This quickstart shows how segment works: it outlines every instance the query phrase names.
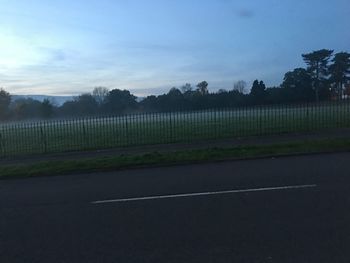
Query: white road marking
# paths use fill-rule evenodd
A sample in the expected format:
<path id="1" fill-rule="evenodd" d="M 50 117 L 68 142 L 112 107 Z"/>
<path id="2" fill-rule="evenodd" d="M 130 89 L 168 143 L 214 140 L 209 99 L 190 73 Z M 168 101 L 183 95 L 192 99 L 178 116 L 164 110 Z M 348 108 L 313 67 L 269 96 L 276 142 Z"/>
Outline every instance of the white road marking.
<path id="1" fill-rule="evenodd" d="M 285 186 L 277 187 L 257 188 L 249 189 L 233 190 L 206 192 L 193 193 L 181 194 L 166 195 L 154 196 L 142 197 L 130 198 L 116 199 L 96 201 L 91 202 L 91 204 L 103 204 L 110 203 L 127 202 L 131 202 L 149 200 L 167 199 L 176 198 L 194 197 L 201 196 L 220 195 L 224 195 L 238 193 L 260 192 L 267 191 L 273 191 L 284 190 L 297 189 L 314 188 L 318 186 L 316 184 L 312 184 L 310 185 L 305 185 Z"/>

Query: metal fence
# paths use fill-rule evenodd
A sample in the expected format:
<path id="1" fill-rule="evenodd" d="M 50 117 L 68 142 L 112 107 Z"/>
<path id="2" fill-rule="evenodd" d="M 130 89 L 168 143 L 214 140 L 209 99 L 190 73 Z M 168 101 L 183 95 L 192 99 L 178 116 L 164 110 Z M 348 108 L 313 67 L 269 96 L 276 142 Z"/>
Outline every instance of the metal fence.
<path id="1" fill-rule="evenodd" d="M 243 107 L 227 109 L 219 109 L 181 112 L 147 113 L 127 115 L 96 117 L 89 117 L 61 120 L 22 122 L 16 122 L 0 124 L 0 157 L 31 154 L 54 153 L 60 152 L 90 150 L 132 146 L 181 142 L 190 142 L 203 140 L 242 137 L 322 130 L 327 129 L 350 127 L 350 101 L 345 101 L 304 104 L 282 105 L 268 105 L 252 107 Z"/>

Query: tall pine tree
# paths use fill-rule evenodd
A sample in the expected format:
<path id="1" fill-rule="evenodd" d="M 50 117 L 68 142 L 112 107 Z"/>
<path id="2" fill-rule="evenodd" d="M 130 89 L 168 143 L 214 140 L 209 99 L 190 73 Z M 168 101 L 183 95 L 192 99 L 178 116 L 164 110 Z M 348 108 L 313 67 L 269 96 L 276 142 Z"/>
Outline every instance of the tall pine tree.
<path id="1" fill-rule="evenodd" d="M 330 65 L 329 70 L 331 75 L 330 79 L 334 85 L 336 94 L 340 97 L 342 97 L 343 93 L 344 84 L 346 84 L 350 79 L 350 54 L 346 52 L 340 52 L 336 54 L 332 60 L 333 63 Z"/>
<path id="2" fill-rule="evenodd" d="M 328 63 L 334 51 L 332 50 L 322 49 L 320 50 L 311 52 L 311 53 L 306 54 L 302 54 L 303 59 L 307 65 L 307 69 L 312 79 L 313 87 L 315 91 L 316 99 L 316 101 L 319 101 L 320 94 L 320 90 L 321 88 L 326 86 L 326 82 L 328 78 L 329 73 L 328 68 Z"/>

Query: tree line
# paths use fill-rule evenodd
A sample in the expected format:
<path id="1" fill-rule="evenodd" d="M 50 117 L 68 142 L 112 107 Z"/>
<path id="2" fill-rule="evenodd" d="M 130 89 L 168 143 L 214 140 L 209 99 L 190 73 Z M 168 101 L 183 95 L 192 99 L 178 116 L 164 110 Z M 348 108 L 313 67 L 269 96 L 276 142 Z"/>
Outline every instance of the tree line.
<path id="1" fill-rule="evenodd" d="M 203 81 L 194 86 L 188 83 L 180 87 L 173 87 L 165 94 L 157 96 L 151 95 L 139 101 L 130 91 L 117 89 L 109 90 L 104 87 L 95 87 L 91 93 L 82 94 L 58 107 L 47 99 L 42 102 L 28 98 L 13 100 L 10 94 L 3 89 L 0 89 L 0 120 L 42 119 L 85 116 L 142 112 L 190 110 L 198 110 L 212 108 L 217 108 L 271 104 L 315 102 L 329 100 L 339 100 L 350 96 L 350 54 L 346 52 L 341 52 L 334 54 L 333 50 L 322 49 L 301 55 L 307 67 L 295 69 L 286 73 L 280 86 L 267 88 L 262 80 L 255 80 L 248 91 L 246 81 L 237 81 L 230 90 L 221 89 L 216 92 L 209 92 L 208 82 Z"/>

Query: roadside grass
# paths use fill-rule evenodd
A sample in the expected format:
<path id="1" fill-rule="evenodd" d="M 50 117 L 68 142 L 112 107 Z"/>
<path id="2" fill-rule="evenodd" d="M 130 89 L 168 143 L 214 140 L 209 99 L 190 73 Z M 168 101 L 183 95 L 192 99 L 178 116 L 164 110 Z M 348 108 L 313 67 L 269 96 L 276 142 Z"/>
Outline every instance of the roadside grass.
<path id="1" fill-rule="evenodd" d="M 25 177 L 64 175 L 80 173 L 85 173 L 100 172 L 134 168 L 172 165 L 177 164 L 196 163 L 233 159 L 245 159 L 288 155 L 295 154 L 319 153 L 323 152 L 350 151 L 350 139 L 328 139 L 326 140 L 304 141 L 298 142 L 251 146 L 242 146 L 231 148 L 215 148 L 173 151 L 163 153 L 155 152 L 137 155 L 124 155 L 89 158 L 73 160 L 62 160 L 38 162 L 30 164 L 8 165 L 3 165 L 0 169 L 0 179 L 5 179 Z"/>

